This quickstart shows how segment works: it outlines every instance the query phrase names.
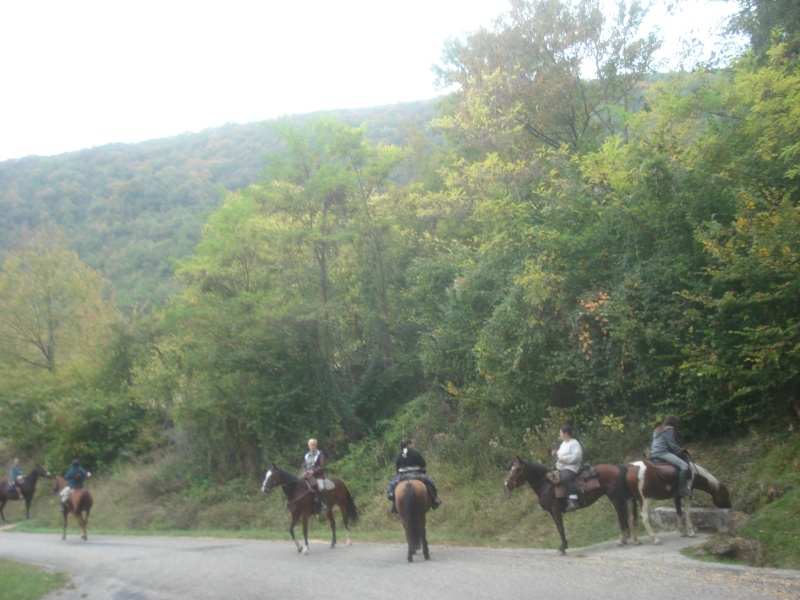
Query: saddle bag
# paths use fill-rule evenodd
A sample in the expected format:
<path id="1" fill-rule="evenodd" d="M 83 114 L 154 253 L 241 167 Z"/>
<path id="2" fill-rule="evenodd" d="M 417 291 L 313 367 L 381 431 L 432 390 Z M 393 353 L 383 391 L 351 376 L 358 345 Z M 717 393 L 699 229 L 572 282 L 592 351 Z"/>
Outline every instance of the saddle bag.
<path id="1" fill-rule="evenodd" d="M 554 469 L 546 473 L 545 477 L 555 486 L 561 485 L 561 477 L 559 469 Z"/>

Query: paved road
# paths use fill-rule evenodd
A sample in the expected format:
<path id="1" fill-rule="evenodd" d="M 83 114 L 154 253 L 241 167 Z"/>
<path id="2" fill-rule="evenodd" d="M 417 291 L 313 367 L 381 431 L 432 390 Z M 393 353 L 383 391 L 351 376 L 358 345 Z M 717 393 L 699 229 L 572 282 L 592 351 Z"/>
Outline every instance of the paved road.
<path id="1" fill-rule="evenodd" d="M 682 598 L 719 600 L 800 598 L 800 571 L 768 570 L 697 562 L 678 554 L 682 546 L 703 542 L 704 536 L 689 540 L 670 533 L 663 535 L 664 546 L 654 546 L 647 542 L 638 547 L 617 547 L 614 542 L 570 550 L 565 558 L 549 550 L 468 548 L 437 545 L 432 535 L 432 560 L 406 563 L 404 544 L 357 543 L 330 550 L 322 540 L 312 541 L 308 556 L 299 555 L 291 541 L 251 541 L 224 539 L 108 536 L 92 535 L 86 543 L 71 531 L 66 542 L 51 534 L 26 534 L 4 531 L 0 533 L 0 556 L 70 573 L 73 586 L 49 597 L 61 600 L 137 600 L 229 598 L 323 598 L 327 600 L 353 600 L 387 598 L 481 599 L 545 597 L 551 599 L 610 598 L 621 599 L 674 600 Z"/>

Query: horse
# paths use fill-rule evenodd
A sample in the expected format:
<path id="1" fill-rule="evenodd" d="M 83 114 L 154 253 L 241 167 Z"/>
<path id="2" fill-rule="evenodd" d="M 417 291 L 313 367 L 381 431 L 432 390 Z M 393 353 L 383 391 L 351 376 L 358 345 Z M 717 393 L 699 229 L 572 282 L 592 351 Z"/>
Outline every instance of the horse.
<path id="1" fill-rule="evenodd" d="M 29 510 L 34 495 L 37 482 L 39 477 L 51 478 L 51 474 L 45 469 L 38 464 L 24 479 L 23 483 L 17 484 L 13 490 L 8 491 L 8 483 L 4 481 L 0 483 L 0 517 L 2 517 L 3 522 L 7 522 L 3 510 L 7 501 L 12 500 L 25 500 L 26 519 L 30 519 Z"/>
<path id="2" fill-rule="evenodd" d="M 91 494 L 88 490 L 81 488 L 72 490 L 66 502 L 62 504 L 62 508 L 64 525 L 62 540 L 66 540 L 68 514 L 71 513 L 77 517 L 82 531 L 82 539 L 88 542 L 87 526 L 91 509 L 93 504 L 93 499 Z M 67 485 L 67 481 L 59 475 L 54 477 L 51 489 L 51 493 L 58 493 Z"/>
<path id="3" fill-rule="evenodd" d="M 273 462 L 272 467 L 266 471 L 261 489 L 266 495 L 279 487 L 283 490 L 287 500 L 287 507 L 291 514 L 291 520 L 289 532 L 297 547 L 298 552 L 308 554 L 308 522 L 309 516 L 318 512 L 314 505 L 315 495 L 306 479 L 300 478 L 285 470 L 277 467 Z M 336 478 L 326 478 L 326 495 L 328 503 L 327 518 L 330 524 L 332 534 L 331 549 L 335 548 L 337 539 L 336 534 L 336 523 L 333 514 L 333 506 L 339 506 L 346 532 L 347 545 L 351 544 L 349 533 L 350 524 L 357 524 L 359 516 L 355 503 L 349 491 L 341 480 Z M 294 534 L 295 525 L 302 519 L 304 546 L 299 543 Z"/>
<path id="4" fill-rule="evenodd" d="M 691 498 L 678 495 L 677 470 L 670 465 L 659 465 L 659 470 L 649 461 L 637 461 L 629 464 L 627 475 L 629 528 L 631 532 L 633 543 L 639 544 L 635 523 L 637 505 L 641 503 L 642 521 L 647 532 L 654 544 L 660 545 L 661 541 L 654 533 L 649 520 L 649 505 L 651 500 L 667 500 L 674 499 L 679 528 L 683 537 L 694 537 L 695 535 L 691 518 Z M 689 461 L 692 477 L 688 484 L 692 490 L 698 489 L 711 495 L 713 504 L 718 508 L 731 508 L 730 498 L 727 486 L 701 466 Z"/>
<path id="5" fill-rule="evenodd" d="M 526 481 L 536 494 L 541 508 L 550 514 L 561 537 L 561 545 L 558 549 L 559 555 L 565 555 L 568 546 L 563 523 L 563 516 L 567 503 L 566 497 L 560 498 L 556 492 L 556 488 L 547 477 L 552 468 L 524 460 L 516 456 L 511 467 L 511 471 L 506 480 L 505 487 L 509 493 Z M 627 517 L 627 487 L 620 484 L 625 482 L 626 466 L 600 464 L 593 467 L 597 474 L 597 486 L 589 490 L 591 486 L 579 493 L 579 509 L 586 508 L 603 496 L 607 496 L 616 510 L 621 533 L 619 544 L 625 545 L 629 537 Z"/>
<path id="6" fill-rule="evenodd" d="M 413 556 L 421 547 L 425 560 L 430 560 L 430 555 L 426 535 L 426 513 L 431 509 L 430 498 L 425 483 L 418 479 L 406 479 L 398 484 L 395 491 L 395 500 L 398 513 L 401 517 L 406 536 L 408 548 L 407 561 L 413 563 Z"/>

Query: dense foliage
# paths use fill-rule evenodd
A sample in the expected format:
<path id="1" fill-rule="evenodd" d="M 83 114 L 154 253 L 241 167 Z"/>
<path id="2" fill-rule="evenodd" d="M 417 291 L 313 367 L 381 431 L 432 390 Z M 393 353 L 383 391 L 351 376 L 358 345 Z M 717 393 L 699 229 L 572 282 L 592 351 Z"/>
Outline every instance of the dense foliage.
<path id="1" fill-rule="evenodd" d="M 187 458 L 202 472 L 252 476 L 268 458 L 292 457 L 308 435 L 319 437 L 329 455 L 341 458 L 413 431 L 453 456 L 468 444 L 491 461 L 499 437 L 507 448 L 539 434 L 551 436 L 555 420 L 570 420 L 600 443 L 626 432 L 636 443 L 666 411 L 683 415 L 686 436 L 734 432 L 755 426 L 794 432 L 800 418 L 800 198 L 797 185 L 800 138 L 800 61 L 795 20 L 721 70 L 703 68 L 654 76 L 655 36 L 638 33 L 644 9 L 635 0 L 609 17 L 593 1 L 513 0 L 506 18 L 447 47 L 438 76 L 458 88 L 423 133 L 410 118 L 383 137 L 329 116 L 279 120 L 264 129 L 264 143 L 246 149 L 248 165 L 261 160 L 261 178 L 235 173 L 229 161 L 195 161 L 187 172 L 145 144 L 3 165 L 8 212 L 1 212 L 5 242 L 23 254 L 7 253 L 1 278 L 4 335 L 18 335 L 15 323 L 50 299 L 44 287 L 19 287 L 28 272 L 17 256 L 45 255 L 40 265 L 62 260 L 65 249 L 23 245 L 20 240 L 41 221 L 54 221 L 73 238 L 77 255 L 119 286 L 147 287 L 149 295 L 126 289 L 126 299 L 152 298 L 152 311 L 72 310 L 57 343 L 76 360 L 35 365 L 36 346 L 7 346 L 0 356 L 0 433 L 11 446 L 44 452 L 61 465 L 74 453 L 101 465 L 159 448 Z M 72 254 L 61 286 L 73 303 L 100 284 L 97 271 L 80 266 Z M 166 280 L 166 255 L 141 250 L 136 260 L 106 252 L 111 245 L 126 253 L 158 239 L 175 259 L 175 279 Z M 127 170 L 96 181 L 75 164 L 111 165 L 119 152 Z M 78 224 L 102 225 L 95 235 L 77 237 Z M 760 23 L 758 3 L 739 27 Z M 34 179 L 7 175 L 23 167 L 39 175 Z M 225 191 L 221 205 L 213 199 L 214 184 Z"/>

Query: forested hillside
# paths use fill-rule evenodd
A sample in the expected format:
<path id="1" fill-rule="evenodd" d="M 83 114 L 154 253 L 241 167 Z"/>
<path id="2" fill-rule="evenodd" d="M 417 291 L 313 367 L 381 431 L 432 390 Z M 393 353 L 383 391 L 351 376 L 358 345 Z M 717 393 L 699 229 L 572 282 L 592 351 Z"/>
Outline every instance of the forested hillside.
<path id="1" fill-rule="evenodd" d="M 35 231 L 50 223 L 62 228 L 83 262 L 101 271 L 116 288 L 118 305 L 127 311 L 137 304 L 161 303 L 180 289 L 173 277 L 174 262 L 190 253 L 199 241 L 204 220 L 220 205 L 225 193 L 257 183 L 264 170 L 266 156 L 281 149 L 281 140 L 270 122 L 226 125 L 226 126 L 138 144 L 115 144 L 49 157 L 31 157 L 0 162 L 0 254 L 21 246 Z M 405 144 L 435 116 L 433 100 L 398 105 L 291 117 L 297 124 L 328 113 L 353 127 L 364 125 L 367 138 L 376 142 Z"/>
<path id="2" fill-rule="evenodd" d="M 89 467 L 118 465 L 134 458 L 171 457 L 190 481 L 257 476 L 267 460 L 293 458 L 313 434 L 333 461 L 354 472 L 381 467 L 403 434 L 414 433 L 421 447 L 469 472 L 507 464 L 512 451 L 542 452 L 563 422 L 573 423 L 593 459 L 617 461 L 647 445 L 652 428 L 667 412 L 681 415 L 683 441 L 765 429 L 775 436 L 795 436 L 800 419 L 800 22 L 795 2 L 739 3 L 742 13 L 729 29 L 747 34 L 752 45 L 727 65 L 656 75 L 657 36 L 638 30 L 644 14 L 638 2 L 607 16 L 591 1 L 512 0 L 507 20 L 447 44 L 438 78 L 458 91 L 434 110 L 431 103 L 387 109 L 379 130 L 369 114 L 283 119 L 266 126 L 234 126 L 147 144 L 96 149 L 54 158 L 13 161 L 0 165 L 4 259 L 0 285 L 0 435 L 9 449 L 60 466 L 79 455 Z M 150 310 L 128 310 L 146 299 Z M 110 281 L 118 297 L 104 292 Z"/>

